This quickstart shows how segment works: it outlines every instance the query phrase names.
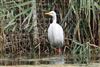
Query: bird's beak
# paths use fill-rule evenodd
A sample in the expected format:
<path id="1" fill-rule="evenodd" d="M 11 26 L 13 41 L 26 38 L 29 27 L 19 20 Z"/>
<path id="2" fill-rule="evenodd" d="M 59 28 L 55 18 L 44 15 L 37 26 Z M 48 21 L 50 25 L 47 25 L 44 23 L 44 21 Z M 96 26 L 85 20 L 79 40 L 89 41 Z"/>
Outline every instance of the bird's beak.
<path id="1" fill-rule="evenodd" d="M 50 15 L 51 17 L 50 13 L 45 13 L 45 15 Z"/>

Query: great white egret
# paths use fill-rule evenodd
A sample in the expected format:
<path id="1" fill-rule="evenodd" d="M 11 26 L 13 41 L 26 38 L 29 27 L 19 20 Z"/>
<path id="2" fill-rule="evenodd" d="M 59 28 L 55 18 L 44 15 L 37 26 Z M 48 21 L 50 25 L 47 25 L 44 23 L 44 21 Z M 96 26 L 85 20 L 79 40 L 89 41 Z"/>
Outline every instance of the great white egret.
<path id="1" fill-rule="evenodd" d="M 45 15 L 49 15 L 52 16 L 53 21 L 50 25 L 48 29 L 48 38 L 51 45 L 51 47 L 56 48 L 56 50 L 60 55 L 62 53 L 61 48 L 63 47 L 64 43 L 64 33 L 62 28 L 57 22 L 56 12 L 55 11 L 51 11 L 47 13 L 45 13 Z"/>

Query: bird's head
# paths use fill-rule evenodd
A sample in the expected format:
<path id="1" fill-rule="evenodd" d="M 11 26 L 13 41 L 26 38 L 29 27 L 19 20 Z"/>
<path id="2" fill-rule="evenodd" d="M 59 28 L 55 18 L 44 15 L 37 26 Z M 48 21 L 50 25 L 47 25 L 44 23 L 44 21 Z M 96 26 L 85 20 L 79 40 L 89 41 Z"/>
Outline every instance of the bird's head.
<path id="1" fill-rule="evenodd" d="M 51 11 L 47 13 L 45 13 L 45 15 L 49 15 L 53 17 L 57 15 L 56 14 L 55 11 Z"/>

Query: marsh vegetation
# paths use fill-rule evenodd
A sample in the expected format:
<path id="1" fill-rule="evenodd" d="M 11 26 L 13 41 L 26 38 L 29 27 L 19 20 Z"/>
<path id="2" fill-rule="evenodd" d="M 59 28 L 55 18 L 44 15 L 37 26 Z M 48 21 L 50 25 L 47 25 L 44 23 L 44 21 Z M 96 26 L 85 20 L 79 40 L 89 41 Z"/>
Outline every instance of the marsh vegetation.
<path id="1" fill-rule="evenodd" d="M 96 62 L 96 63 L 100 62 L 100 0 L 0 0 L 0 64 L 4 65 L 7 64 L 34 64 L 31 59 L 35 59 L 48 58 L 55 56 L 54 50 L 51 48 L 50 47 L 50 43 L 48 42 L 47 33 L 47 29 L 49 25 L 52 21 L 51 18 L 46 18 L 49 16 L 45 16 L 44 13 L 49 11 L 52 10 L 56 11 L 58 20 L 57 21 L 63 28 L 64 29 L 65 37 L 64 48 L 63 46 L 64 51 L 63 51 L 65 58 L 66 63 L 89 63 Z M 28 62 L 21 62 L 18 60 L 24 60 L 22 59 L 27 59 Z M 42 63 L 45 61 L 38 61 L 40 62 L 35 62 L 38 63 Z M 47 64 L 48 64 L 48 62 L 44 62 Z M 8 61 L 12 60 L 11 61 L 11 62 Z"/>

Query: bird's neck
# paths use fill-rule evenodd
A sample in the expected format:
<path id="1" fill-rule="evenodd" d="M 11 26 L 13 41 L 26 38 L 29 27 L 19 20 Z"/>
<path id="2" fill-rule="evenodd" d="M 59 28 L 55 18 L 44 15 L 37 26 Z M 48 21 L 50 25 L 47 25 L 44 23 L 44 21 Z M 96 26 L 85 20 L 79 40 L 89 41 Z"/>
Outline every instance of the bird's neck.
<path id="1" fill-rule="evenodd" d="M 53 16 L 53 23 L 56 23 L 57 21 L 57 17 L 55 16 Z"/>

